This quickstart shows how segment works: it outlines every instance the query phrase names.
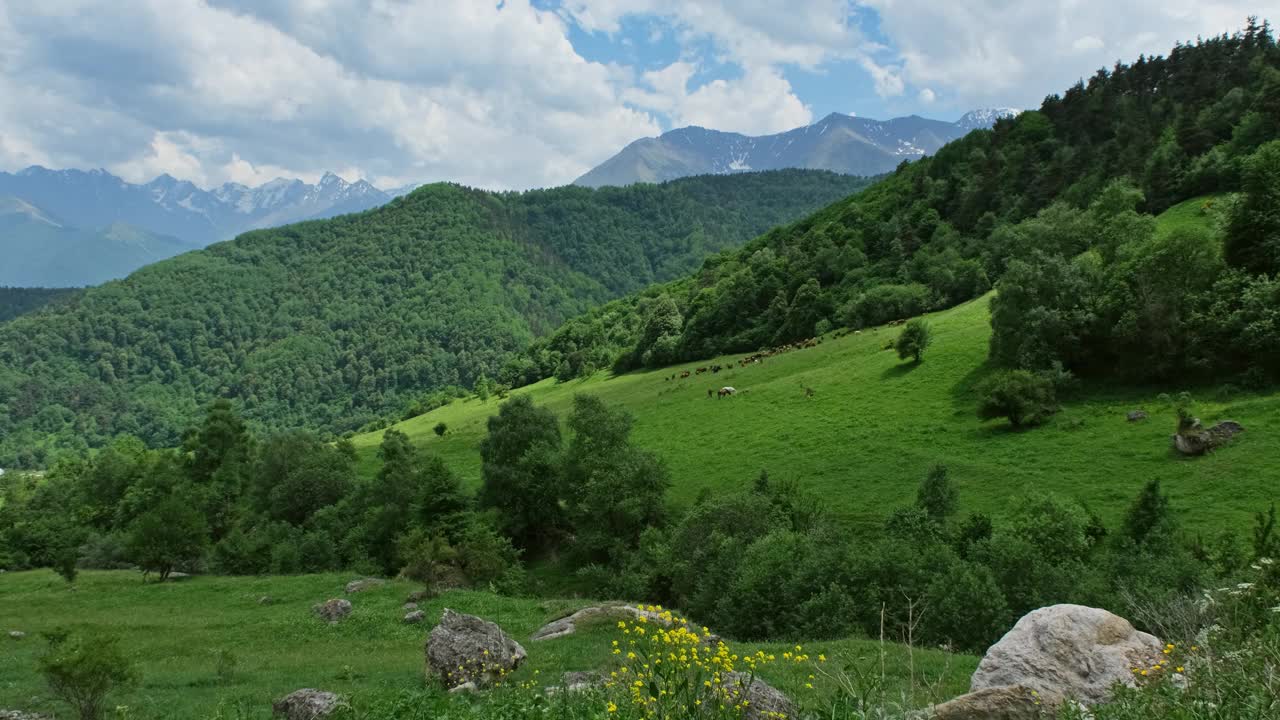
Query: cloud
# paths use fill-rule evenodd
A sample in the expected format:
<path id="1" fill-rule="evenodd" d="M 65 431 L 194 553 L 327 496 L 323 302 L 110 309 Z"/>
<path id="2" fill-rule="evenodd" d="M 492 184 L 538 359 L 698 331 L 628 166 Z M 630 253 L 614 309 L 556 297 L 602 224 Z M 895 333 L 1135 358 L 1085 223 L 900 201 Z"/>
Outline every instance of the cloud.
<path id="1" fill-rule="evenodd" d="M 863 0 L 879 17 L 879 29 L 893 48 L 892 57 L 883 61 L 889 66 L 900 65 L 902 81 L 918 87 L 945 88 L 947 96 L 969 106 L 992 104 L 1034 107 L 1048 94 L 1060 93 L 1079 79 L 1090 77 L 1097 68 L 1110 66 L 1118 59 L 1128 62 L 1141 54 L 1167 54 L 1176 42 L 1238 30 L 1248 15 L 1265 15 L 1263 2 L 1233 0 L 1062 0 L 1011 4 L 1005 0 L 976 0 L 960 3 L 939 3 L 928 0 Z"/>
<path id="2" fill-rule="evenodd" d="M 928 88 L 923 88 L 918 93 L 917 98 L 920 103 L 927 105 L 934 103 L 936 99 L 936 95 L 932 89 Z"/>
<path id="3" fill-rule="evenodd" d="M 563 19 L 519 0 L 499 4 L 449 0 L 426 3 L 290 0 L 187 2 L 124 0 L 108 5 L 70 0 L 47 0 L 39 4 L 0 3 L 0 161 L 10 167 L 34 162 L 66 167 L 104 166 L 134 181 L 165 171 L 206 184 L 261 179 L 272 173 L 308 177 L 339 167 L 388 185 L 413 180 L 447 179 L 488 187 L 522 187 L 565 183 L 635 138 L 661 129 L 655 117 L 622 101 L 628 72 L 580 57 L 569 41 Z"/>
<path id="4" fill-rule="evenodd" d="M 669 117 L 674 126 L 696 125 L 721 130 L 754 135 L 775 133 L 812 122 L 812 112 L 792 91 L 790 84 L 775 70 L 768 68 L 749 68 L 738 78 L 731 80 L 715 79 L 690 91 L 689 86 L 696 70 L 695 66 L 686 62 L 675 62 L 662 69 L 645 73 L 643 78 L 646 89 L 636 88 L 625 94 L 626 99 L 637 106 L 657 111 Z"/>

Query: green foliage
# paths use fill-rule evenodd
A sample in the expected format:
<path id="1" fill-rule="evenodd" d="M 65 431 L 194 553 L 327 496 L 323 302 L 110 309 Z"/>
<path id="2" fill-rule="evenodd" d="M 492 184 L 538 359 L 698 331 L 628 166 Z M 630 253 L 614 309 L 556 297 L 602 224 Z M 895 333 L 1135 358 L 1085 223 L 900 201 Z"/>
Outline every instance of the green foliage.
<path id="1" fill-rule="evenodd" d="M 109 695 L 136 682 L 138 675 L 131 661 L 121 650 L 117 638 L 76 634 L 68 637 L 60 637 L 52 642 L 47 652 L 38 658 L 38 668 L 53 695 L 70 706 L 80 720 L 102 720 L 106 711 L 106 703 Z"/>
<path id="2" fill-rule="evenodd" d="M 978 408 L 978 417 L 983 420 L 1005 418 L 1016 428 L 1039 424 L 1056 410 L 1055 395 L 1051 381 L 1041 375 L 1023 370 L 999 371 L 983 382 L 979 390 L 980 400 Z"/>
<path id="3" fill-rule="evenodd" d="M 1228 262 L 1252 274 L 1274 274 L 1280 271 L 1280 140 L 1274 140 L 1262 146 L 1252 155 L 1245 160 L 1242 181 L 1242 197 L 1231 210 L 1226 230 L 1225 251 Z"/>
<path id="4" fill-rule="evenodd" d="M 1173 521 L 1169 505 L 1169 498 L 1162 493 L 1159 480 L 1152 480 L 1146 485 L 1125 516 L 1122 529 L 1135 543 L 1140 545 L 1152 539 L 1164 539 L 1171 529 Z"/>
<path id="5" fill-rule="evenodd" d="M 917 363 L 921 361 L 924 353 L 932 341 L 932 333 L 928 323 L 918 318 L 908 321 L 895 342 L 895 349 L 900 359 L 910 358 Z"/>
<path id="6" fill-rule="evenodd" d="M 443 184 L 427 186 L 373 211 L 259 231 L 147 267 L 128 277 L 0 325 L 0 467 L 48 465 L 47 451 L 100 447 L 122 432 L 137 435 L 151 446 L 177 446 L 183 432 L 215 397 L 231 397 L 254 427 L 279 430 L 306 427 L 328 435 L 393 420 L 430 391 L 474 384 L 483 375 L 508 385 L 525 383 L 514 365 L 510 376 L 501 371 L 530 341 L 595 305 L 656 282 L 669 281 L 697 267 L 707 257 L 863 188 L 869 181 L 820 171 L 791 170 L 682 179 L 666 184 L 592 190 L 576 186 L 519 193 L 492 193 Z M 546 360 L 553 370 L 561 357 Z"/>
<path id="7" fill-rule="evenodd" d="M 437 437 L 444 437 L 448 430 L 447 424 L 443 422 L 439 422 L 433 427 L 433 431 Z"/>
<path id="8" fill-rule="evenodd" d="M 947 466 L 940 464 L 933 465 L 917 490 L 916 505 L 925 511 L 929 518 L 938 523 L 945 523 L 956 510 L 958 502 L 959 493 L 949 478 Z"/>
<path id="9" fill-rule="evenodd" d="M 81 290 L 77 288 L 30 288 L 0 287 L 0 323 L 25 314 L 31 313 L 47 305 L 69 300 L 79 294 Z"/>
<path id="10" fill-rule="evenodd" d="M 550 410 L 535 407 L 527 396 L 516 396 L 502 405 L 498 414 L 487 420 L 488 433 L 480 445 L 483 481 L 479 494 L 480 505 L 496 509 L 502 530 L 522 549 L 536 551 L 546 549 L 557 540 L 566 527 L 564 511 L 560 504 L 560 455 L 562 442 L 558 418 Z"/>
<path id="11" fill-rule="evenodd" d="M 58 552 L 55 558 L 54 571 L 70 585 L 74 583 L 78 573 L 77 566 L 78 554 L 76 549 L 72 547 L 65 547 Z"/>
<path id="12" fill-rule="evenodd" d="M 129 552 L 134 560 L 144 571 L 157 573 L 161 581 L 167 579 L 171 572 L 179 568 L 190 568 L 201 560 L 208 545 L 208 527 L 205 519 L 191 503 L 190 498 L 174 494 L 144 513 L 133 522 L 129 538 Z"/>

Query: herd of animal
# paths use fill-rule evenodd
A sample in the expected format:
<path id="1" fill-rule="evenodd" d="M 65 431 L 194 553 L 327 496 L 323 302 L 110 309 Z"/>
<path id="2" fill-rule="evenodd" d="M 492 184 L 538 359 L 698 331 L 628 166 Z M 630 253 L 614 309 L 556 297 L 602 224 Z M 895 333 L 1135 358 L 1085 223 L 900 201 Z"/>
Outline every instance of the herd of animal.
<path id="1" fill-rule="evenodd" d="M 763 362 L 767 358 L 793 351 L 816 347 L 822 343 L 821 338 L 811 338 L 805 340 L 787 344 L 758 352 L 740 359 L 736 363 L 738 367 L 743 368 Z M 691 370 L 686 370 L 664 377 L 664 381 L 669 382 L 687 379 L 709 373 L 716 374 L 733 368 L 735 364 L 731 363 L 727 366 L 719 364 L 697 367 Z M 730 386 L 725 386 L 718 389 L 713 388 L 707 389 L 707 398 L 725 398 L 737 394 L 738 390 Z"/>

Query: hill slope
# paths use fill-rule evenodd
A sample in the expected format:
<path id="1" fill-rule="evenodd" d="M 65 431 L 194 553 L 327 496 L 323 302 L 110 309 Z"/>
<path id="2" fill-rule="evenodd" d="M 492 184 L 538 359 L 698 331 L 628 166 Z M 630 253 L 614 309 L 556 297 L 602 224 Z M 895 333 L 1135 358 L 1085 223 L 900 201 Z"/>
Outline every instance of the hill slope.
<path id="1" fill-rule="evenodd" d="M 854 175 L 876 175 L 889 172 L 905 160 L 916 160 L 974 129 L 991 127 L 999 118 L 1017 115 L 1015 110 L 1003 109 L 970 112 L 954 124 L 913 116 L 882 121 L 833 113 L 814 124 L 778 134 L 756 137 L 695 127 L 678 128 L 655 138 L 639 139 L 574 182 L 578 185 L 595 187 L 643 182 L 659 182 L 692 175 L 790 168 L 822 169 Z"/>
<path id="2" fill-rule="evenodd" d="M 1187 527 L 1204 531 L 1247 524 L 1251 514 L 1280 499 L 1280 487 L 1273 482 L 1273 459 L 1280 450 L 1280 393 L 1215 395 L 1211 389 L 1197 394 L 1205 421 L 1231 418 L 1250 428 L 1235 445 L 1212 456 L 1190 461 L 1175 457 L 1168 445 L 1177 420 L 1156 399 L 1159 389 L 1092 385 L 1042 428 L 1022 433 L 976 419 L 976 385 L 993 369 L 986 363 L 990 326 L 986 297 L 928 317 L 936 339 L 924 362 L 912 367 L 881 347 L 898 333 L 895 327 L 871 329 L 721 373 L 667 381 L 692 364 L 615 376 L 603 373 L 563 384 L 548 380 L 516 391 L 566 417 L 576 393 L 594 394 L 635 414 L 635 443 L 662 455 L 672 471 L 672 499 L 689 504 L 706 488 L 721 493 L 749 486 L 763 468 L 773 478 L 796 481 L 819 495 L 832 510 L 860 526 L 877 525 L 892 510 L 913 501 L 919 482 L 933 463 L 945 463 L 960 492 L 962 512 L 983 511 L 998 519 L 1008 509 L 1010 498 L 1029 490 L 1056 492 L 1080 499 L 1112 526 L 1145 483 L 1159 477 Z M 480 484 L 479 442 L 500 401 L 468 398 L 396 425 L 424 449 L 438 454 L 471 485 Z M 373 474 L 381 432 L 354 437 L 365 474 Z M 733 385 L 740 394 L 725 400 L 708 398 L 707 389 Z M 1152 419 L 1141 423 L 1126 423 L 1127 411 L 1145 407 Z M 701 361 L 700 366 L 735 363 L 739 355 Z M 441 421 L 449 433 L 440 439 L 432 430 Z"/>
<path id="3" fill-rule="evenodd" d="M 685 273 L 709 254 L 734 246 L 776 224 L 786 222 L 865 186 L 865 180 L 811 170 L 683 180 L 666 185 L 596 191 L 580 188 L 497 194 L 444 185 L 427 186 L 372 212 L 260 231 L 144 268 L 123 281 L 106 284 L 44 313 L 4 324 L 0 336 L 0 466 L 43 463 L 40 448 L 90 446 L 123 431 L 153 443 L 171 446 L 204 404 L 218 395 L 239 398 L 249 419 L 261 425 L 343 431 L 394 414 L 428 390 L 496 374 L 504 362 L 540 334 L 600 302 Z"/>
<path id="4" fill-rule="evenodd" d="M 70 288 L 34 288 L 0 287 L 0 323 L 37 310 L 51 303 L 74 296 L 79 293 L 80 289 Z"/>

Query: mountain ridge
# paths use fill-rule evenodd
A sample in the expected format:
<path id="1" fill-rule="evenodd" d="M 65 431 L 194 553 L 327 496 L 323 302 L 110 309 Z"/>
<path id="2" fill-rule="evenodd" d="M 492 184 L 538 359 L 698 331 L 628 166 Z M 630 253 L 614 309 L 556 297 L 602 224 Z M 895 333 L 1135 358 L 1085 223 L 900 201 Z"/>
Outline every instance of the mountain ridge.
<path id="1" fill-rule="evenodd" d="M 575 180 L 574 184 L 590 187 L 664 181 L 692 175 L 792 168 L 820 169 L 854 175 L 873 176 L 891 171 L 904 160 L 913 160 L 935 152 L 943 145 L 975 129 L 988 128 L 1001 118 L 1016 116 L 1019 111 L 1009 108 L 992 108 L 971 111 L 954 123 L 911 115 L 883 121 L 833 112 L 813 124 L 770 135 L 754 136 L 695 126 L 678 127 L 657 137 L 637 139 L 610 158 Z"/>

